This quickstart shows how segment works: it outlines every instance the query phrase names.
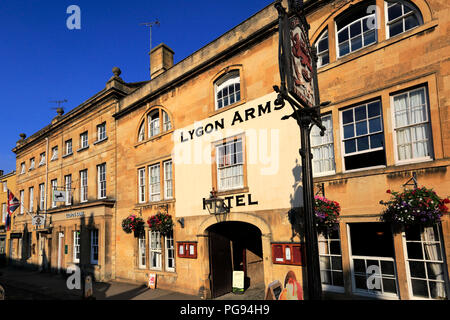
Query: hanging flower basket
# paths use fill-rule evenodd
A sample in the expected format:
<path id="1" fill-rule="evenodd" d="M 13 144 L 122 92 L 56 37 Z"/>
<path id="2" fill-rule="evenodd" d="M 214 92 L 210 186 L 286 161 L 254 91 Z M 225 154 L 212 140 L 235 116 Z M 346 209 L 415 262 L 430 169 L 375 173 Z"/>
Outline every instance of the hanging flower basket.
<path id="1" fill-rule="evenodd" d="M 450 203 L 448 198 L 441 199 L 433 190 L 423 187 L 421 188 L 408 189 L 401 193 L 389 190 L 385 191 L 393 196 L 391 198 L 388 202 L 380 201 L 380 203 L 386 206 L 381 218 L 381 221 L 392 224 L 396 232 L 399 232 L 402 228 L 411 225 L 431 226 L 441 221 L 441 217 L 449 211 L 446 204 Z"/>
<path id="2" fill-rule="evenodd" d="M 330 200 L 324 197 L 318 196 L 314 196 L 314 211 L 316 219 L 317 232 L 324 234 L 329 234 L 337 230 L 339 226 L 339 222 L 340 206 L 338 202 Z"/>
<path id="3" fill-rule="evenodd" d="M 169 214 L 158 212 L 157 214 L 152 216 L 147 220 L 150 230 L 157 232 L 159 232 L 163 235 L 167 235 L 168 233 L 172 232 L 173 228 L 173 222 L 172 218 Z"/>
<path id="4" fill-rule="evenodd" d="M 139 235 L 140 233 L 143 229 L 145 224 L 144 220 L 140 217 L 138 217 L 135 215 L 130 215 L 122 221 L 122 227 L 123 231 L 127 233 L 131 233 L 134 232 L 135 236 Z"/>

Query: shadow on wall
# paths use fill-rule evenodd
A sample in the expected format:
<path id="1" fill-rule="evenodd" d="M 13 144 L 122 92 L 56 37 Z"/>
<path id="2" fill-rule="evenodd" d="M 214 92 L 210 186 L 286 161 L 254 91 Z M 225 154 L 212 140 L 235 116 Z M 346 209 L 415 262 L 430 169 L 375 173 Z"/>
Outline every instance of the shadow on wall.
<path id="1" fill-rule="evenodd" d="M 290 195 L 290 200 L 291 208 L 288 213 L 288 218 L 291 225 L 292 234 L 291 235 L 291 241 L 304 242 L 304 222 L 303 218 L 304 214 L 303 199 L 303 188 L 301 184 L 302 168 L 297 159 L 296 160 L 296 164 L 292 171 L 295 181 L 293 185 L 292 184 L 293 191 Z M 299 239 L 294 239 L 297 237 Z"/>

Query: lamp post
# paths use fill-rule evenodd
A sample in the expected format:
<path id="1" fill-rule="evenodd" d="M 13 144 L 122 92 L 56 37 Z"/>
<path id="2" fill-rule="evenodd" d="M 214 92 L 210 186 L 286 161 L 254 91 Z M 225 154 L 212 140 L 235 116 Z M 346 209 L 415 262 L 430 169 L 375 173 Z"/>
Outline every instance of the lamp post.
<path id="1" fill-rule="evenodd" d="M 281 83 L 280 87 L 274 85 L 274 89 L 278 94 L 275 104 L 283 106 L 287 100 L 293 109 L 293 114 L 283 117 L 282 121 L 293 117 L 299 126 L 301 139 L 301 147 L 299 151 L 302 161 L 302 181 L 304 205 L 305 238 L 308 296 L 309 300 L 320 300 L 322 295 L 317 234 L 314 212 L 314 189 L 312 173 L 312 158 L 310 140 L 310 129 L 315 125 L 319 126 L 322 137 L 326 129 L 322 124 L 320 114 L 320 108 L 329 104 L 329 102 L 320 103 L 317 79 L 316 61 L 317 57 L 315 51 L 310 45 L 308 33 L 309 27 L 304 14 L 302 1 L 289 0 L 289 13 L 281 4 L 281 0 L 277 0 L 274 5 L 279 14 L 279 66 Z"/>

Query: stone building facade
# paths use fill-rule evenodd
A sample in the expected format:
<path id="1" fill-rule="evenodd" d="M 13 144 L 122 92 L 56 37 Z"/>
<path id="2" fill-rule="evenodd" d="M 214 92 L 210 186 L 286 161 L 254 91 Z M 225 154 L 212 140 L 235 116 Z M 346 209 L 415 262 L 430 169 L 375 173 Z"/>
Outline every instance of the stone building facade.
<path id="1" fill-rule="evenodd" d="M 70 263 L 81 263 L 95 273 L 97 278 L 147 283 L 150 274 L 155 273 L 159 287 L 211 298 L 232 291 L 233 271 L 243 271 L 245 286 L 267 288 L 278 279 L 289 298 L 298 298 L 295 282 L 306 288 L 302 224 L 302 197 L 299 129 L 294 120 L 280 120 L 291 113 L 290 106 L 276 106 L 273 86 L 280 83 L 278 67 L 278 12 L 271 4 L 212 42 L 173 66 L 173 51 L 164 43 L 152 50 L 151 81 L 134 84 L 125 84 L 117 73 L 100 93 L 66 115 L 56 118 L 50 126 L 17 144 L 17 190 L 24 190 L 26 207 L 30 188 L 34 187 L 37 205 L 39 185 L 44 184 L 45 227 L 32 232 L 40 248 L 29 257 L 31 263 L 65 268 Z M 441 299 L 449 296 L 449 217 L 445 214 L 442 223 L 431 228 L 417 228 L 395 233 L 390 226 L 380 222 L 383 207 L 379 201 L 388 199 L 387 189 L 400 191 L 413 175 L 418 185 L 432 188 L 442 197 L 448 197 L 449 131 L 448 103 L 450 7 L 443 0 L 382 1 L 326 1 L 305 1 L 310 39 L 318 53 L 318 77 L 321 101 L 332 101 L 322 112 L 326 135 L 322 138 L 314 128 L 311 135 L 316 192 L 341 203 L 341 216 L 338 230 L 331 235 L 318 237 L 322 284 L 325 293 L 344 297 L 357 296 L 386 299 Z M 145 220 L 158 213 L 170 215 L 174 223 L 173 231 L 163 234 L 153 231 L 146 223 L 142 233 L 130 234 L 122 231 L 122 221 L 132 214 Z M 73 204 L 52 206 L 49 196 L 53 179 L 62 188 L 65 175 L 74 176 L 72 186 Z M 214 189 L 230 209 L 227 215 L 211 215 L 205 202 Z M 49 161 L 54 145 L 62 151 L 68 138 L 73 140 L 73 155 Z M 369 270 L 374 265 L 379 272 L 380 286 L 368 287 Z M 31 226 L 30 217 L 25 215 L 16 217 L 16 230 Z M 106 122 L 107 140 L 94 143 L 99 127 Z M 75 147 L 84 132 L 88 132 L 89 149 Z M 37 166 L 41 153 L 48 155 L 41 169 Z M 36 170 L 28 171 L 31 158 L 36 158 Z M 43 251 L 50 252 L 47 265 L 42 263 Z M 85 263 L 75 259 L 79 247 Z M 90 262 L 98 248 L 97 264 Z M 86 185 L 88 197 L 80 198 Z M 21 175 L 22 162 L 27 170 Z"/>

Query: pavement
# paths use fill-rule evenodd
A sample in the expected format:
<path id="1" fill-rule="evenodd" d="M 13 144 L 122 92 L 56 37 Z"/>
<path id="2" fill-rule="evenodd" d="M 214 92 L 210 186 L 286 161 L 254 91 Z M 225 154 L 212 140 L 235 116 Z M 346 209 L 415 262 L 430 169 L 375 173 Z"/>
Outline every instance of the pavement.
<path id="1" fill-rule="evenodd" d="M 82 300 L 82 289 L 68 290 L 66 276 L 10 267 L 0 268 L 0 283 L 5 289 L 5 300 Z M 200 297 L 162 289 L 151 289 L 144 285 L 114 281 L 108 282 L 94 282 L 93 287 L 94 295 L 96 300 L 201 300 Z"/>

